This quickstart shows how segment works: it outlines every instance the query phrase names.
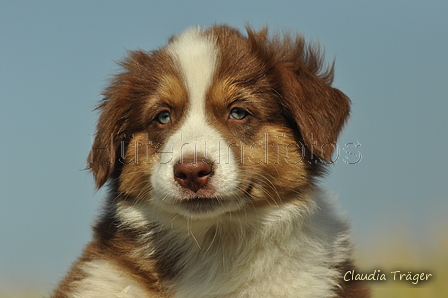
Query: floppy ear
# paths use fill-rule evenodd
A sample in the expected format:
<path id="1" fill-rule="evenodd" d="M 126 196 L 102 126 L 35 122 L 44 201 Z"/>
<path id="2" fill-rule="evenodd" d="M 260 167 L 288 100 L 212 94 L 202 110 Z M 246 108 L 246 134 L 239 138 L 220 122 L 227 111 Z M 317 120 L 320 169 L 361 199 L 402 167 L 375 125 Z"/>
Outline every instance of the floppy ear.
<path id="1" fill-rule="evenodd" d="M 334 64 L 326 68 L 319 47 L 307 46 L 302 35 L 293 36 L 286 34 L 282 36 L 275 36 L 271 39 L 268 39 L 267 27 L 256 33 L 248 27 L 248 36 L 252 51 L 256 52 L 265 62 L 269 72 L 274 74 L 275 78 L 276 90 L 280 96 L 280 102 L 283 106 L 288 117 L 296 123 L 307 148 L 314 154 L 326 161 L 331 161 L 331 155 L 336 146 L 338 136 L 349 114 L 350 106 L 350 100 L 345 94 L 331 86 L 333 80 Z"/>
<path id="2" fill-rule="evenodd" d="M 338 90 L 330 86 L 333 73 L 333 67 L 325 73 L 328 79 L 320 77 L 311 71 L 304 65 L 295 69 L 290 65 L 281 67 L 280 73 L 281 83 L 281 99 L 282 103 L 290 117 L 294 120 L 300 130 L 303 139 L 306 147 L 323 160 L 330 161 L 332 153 L 336 147 L 336 142 L 339 134 L 345 122 L 349 115 L 350 107 L 350 100 L 345 94 Z"/>
<path id="3" fill-rule="evenodd" d="M 148 77 L 145 71 L 145 64 L 149 64 L 150 58 L 145 52 L 139 51 L 129 52 L 128 58 L 124 62 L 120 63 L 124 71 L 113 78 L 110 84 L 103 93 L 104 97 L 97 109 L 102 112 L 97 125 L 97 131 L 93 145 L 88 157 L 88 167 L 94 175 L 97 188 L 100 188 L 115 173 L 119 171 L 124 163 L 120 151 L 124 151 L 127 141 L 131 137 L 130 133 L 138 129 L 141 124 L 139 114 L 143 100 L 144 95 L 142 89 L 148 86 Z M 132 118 L 132 122 L 128 120 Z"/>
<path id="4" fill-rule="evenodd" d="M 125 120 L 122 116 L 125 111 L 120 101 L 126 101 L 126 91 L 118 87 L 119 77 L 117 76 L 114 83 L 108 88 L 104 94 L 104 98 L 102 102 L 98 107 L 101 111 L 101 115 L 98 122 L 96 135 L 90 152 L 88 158 L 88 167 L 94 175 L 96 186 L 99 189 L 110 177 L 116 168 L 117 164 L 117 154 L 120 144 L 120 136 L 124 133 L 126 126 Z"/>

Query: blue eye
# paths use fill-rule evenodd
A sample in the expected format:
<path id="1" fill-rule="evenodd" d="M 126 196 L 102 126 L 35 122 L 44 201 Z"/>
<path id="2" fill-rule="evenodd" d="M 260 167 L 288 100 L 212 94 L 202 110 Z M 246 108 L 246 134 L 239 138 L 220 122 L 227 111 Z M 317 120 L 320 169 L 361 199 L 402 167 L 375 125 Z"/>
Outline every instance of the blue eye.
<path id="1" fill-rule="evenodd" d="M 166 111 L 163 111 L 157 115 L 156 119 L 159 123 L 163 125 L 167 124 L 171 122 L 171 117 L 170 112 Z"/>
<path id="2" fill-rule="evenodd" d="M 245 118 L 248 114 L 248 112 L 242 109 L 238 108 L 233 108 L 230 112 L 229 118 L 232 119 L 237 120 L 241 120 Z"/>

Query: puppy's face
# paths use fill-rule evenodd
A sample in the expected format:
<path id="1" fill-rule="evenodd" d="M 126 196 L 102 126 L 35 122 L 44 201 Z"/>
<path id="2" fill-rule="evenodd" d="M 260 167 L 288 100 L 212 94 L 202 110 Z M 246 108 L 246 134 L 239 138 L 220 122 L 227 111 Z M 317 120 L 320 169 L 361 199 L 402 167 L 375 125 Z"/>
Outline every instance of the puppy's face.
<path id="1" fill-rule="evenodd" d="M 215 217 L 225 213 L 266 205 L 280 205 L 301 198 L 300 194 L 310 190 L 313 178 L 318 175 L 324 160 L 329 161 L 337 135 L 348 113 L 348 99 L 339 91 L 330 87 L 331 73 L 318 76 L 320 57 L 311 52 L 306 53 L 302 40 L 267 41 L 266 32 L 254 33 L 249 30 L 249 37 L 244 37 L 235 30 L 225 27 L 214 27 L 207 31 L 191 29 L 172 39 L 165 48 L 150 53 L 132 52 L 123 64 L 125 71 L 117 76 L 105 92 L 105 99 L 101 105 L 102 113 L 98 126 L 98 132 L 90 157 L 91 167 L 99 187 L 111 177 L 116 181 L 115 186 L 124 199 L 146 201 L 163 211 L 188 217 Z"/>

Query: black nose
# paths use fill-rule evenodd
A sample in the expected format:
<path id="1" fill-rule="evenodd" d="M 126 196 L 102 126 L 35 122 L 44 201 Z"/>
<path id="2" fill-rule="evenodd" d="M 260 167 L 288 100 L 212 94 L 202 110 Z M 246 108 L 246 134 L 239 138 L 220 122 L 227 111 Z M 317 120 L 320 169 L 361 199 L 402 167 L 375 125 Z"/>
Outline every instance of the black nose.
<path id="1" fill-rule="evenodd" d="M 212 172 L 212 163 L 204 158 L 183 158 L 183 160 L 174 166 L 174 178 L 181 186 L 191 190 L 191 191 L 196 192 L 207 184 L 210 176 Z"/>

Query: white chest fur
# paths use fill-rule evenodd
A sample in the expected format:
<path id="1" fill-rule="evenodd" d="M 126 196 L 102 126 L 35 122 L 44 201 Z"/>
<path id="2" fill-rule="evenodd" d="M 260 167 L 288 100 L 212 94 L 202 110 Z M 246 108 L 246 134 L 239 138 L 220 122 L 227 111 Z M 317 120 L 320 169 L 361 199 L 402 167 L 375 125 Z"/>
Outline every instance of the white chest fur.
<path id="1" fill-rule="evenodd" d="M 337 285 L 338 273 L 334 267 L 350 258 L 351 249 L 346 224 L 331 212 L 332 208 L 320 195 L 312 201 L 295 203 L 291 205 L 273 206 L 239 214 L 234 213 L 212 227 L 206 222 L 199 223 L 192 220 L 166 217 L 160 213 L 147 212 L 154 209 L 137 205 L 119 209 L 122 220 L 130 224 L 144 224 L 153 221 L 170 223 L 172 231 L 167 237 L 174 239 L 183 250 L 183 254 L 177 265 L 181 268 L 179 275 L 172 280 L 170 287 L 176 298 L 247 297 L 333 297 L 333 291 Z M 149 242 L 146 250 L 151 251 Z M 303 203 L 308 205 L 305 209 Z"/>

